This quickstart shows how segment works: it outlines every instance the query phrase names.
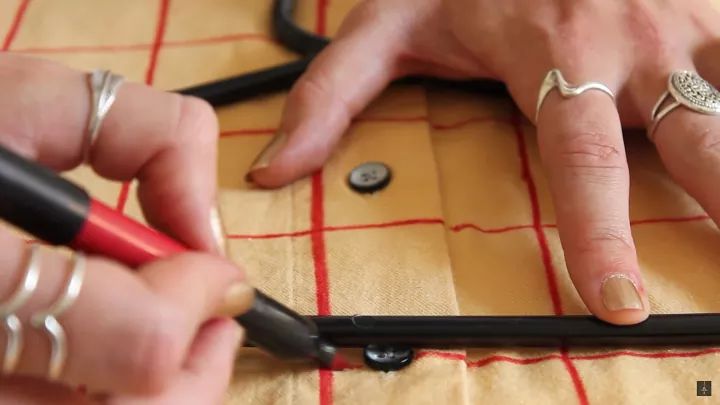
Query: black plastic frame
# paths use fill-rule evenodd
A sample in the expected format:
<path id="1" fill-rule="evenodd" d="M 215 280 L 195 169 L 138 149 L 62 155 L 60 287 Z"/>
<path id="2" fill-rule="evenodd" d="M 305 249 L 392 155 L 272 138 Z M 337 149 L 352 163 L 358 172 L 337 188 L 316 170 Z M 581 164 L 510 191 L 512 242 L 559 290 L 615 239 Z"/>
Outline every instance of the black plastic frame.
<path id="1" fill-rule="evenodd" d="M 644 322 L 630 326 L 611 325 L 592 316 L 317 316 L 310 318 L 316 323 L 319 333 L 327 341 L 337 347 L 363 347 L 370 344 L 430 348 L 500 347 L 504 346 L 521 347 L 608 347 L 675 345 L 703 345 L 720 343 L 720 315 L 712 313 L 698 314 L 652 315 Z"/>

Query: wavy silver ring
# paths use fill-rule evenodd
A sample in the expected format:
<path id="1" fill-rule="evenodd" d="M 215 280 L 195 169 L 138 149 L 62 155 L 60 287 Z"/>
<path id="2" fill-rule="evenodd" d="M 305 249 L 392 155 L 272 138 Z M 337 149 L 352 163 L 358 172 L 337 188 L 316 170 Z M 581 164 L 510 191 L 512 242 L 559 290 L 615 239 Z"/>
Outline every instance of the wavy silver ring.
<path id="1" fill-rule="evenodd" d="M 537 122 L 540 109 L 545 99 L 551 90 L 557 87 L 561 95 L 565 98 L 579 95 L 588 90 L 599 90 L 609 95 L 614 103 L 615 99 L 615 94 L 605 85 L 598 82 L 587 82 L 577 86 L 570 85 L 565 79 L 559 69 L 552 69 L 547 74 L 544 79 L 540 88 L 536 109 L 535 118 L 535 122 Z"/>
<path id="2" fill-rule="evenodd" d="M 58 379 L 62 372 L 67 358 L 67 340 L 65 332 L 57 318 L 72 305 L 80 293 L 83 282 L 86 269 L 86 260 L 84 255 L 80 253 L 75 253 L 73 260 L 71 273 L 65 289 L 62 295 L 47 310 L 38 312 L 31 317 L 31 324 L 36 328 L 43 328 L 51 340 L 51 352 L 48 370 L 48 377 L 51 381 Z"/>
<path id="3" fill-rule="evenodd" d="M 86 137 L 83 150 L 83 158 L 85 162 L 89 161 L 90 152 L 97 138 L 102 123 L 110 109 L 116 99 L 117 92 L 124 79 L 122 76 L 115 74 L 108 70 L 95 70 L 88 75 L 88 79 L 91 93 L 91 108 Z"/>
<path id="4" fill-rule="evenodd" d="M 672 72 L 667 81 L 667 89 L 660 97 L 653 108 L 650 115 L 650 120 L 651 124 L 648 130 L 648 137 L 654 142 L 654 134 L 660 121 L 668 114 L 676 108 L 682 106 L 696 112 L 709 115 L 716 115 L 720 114 L 720 92 L 713 86 L 695 72 L 682 70 Z M 665 107 L 661 108 L 669 98 L 669 102 Z"/>
<path id="5" fill-rule="evenodd" d="M 23 348 L 23 336 L 22 325 L 15 312 L 23 306 L 29 299 L 37 287 L 39 276 L 40 246 L 33 242 L 30 248 L 29 254 L 25 268 L 23 279 L 17 288 L 6 302 L 0 304 L 0 314 L 4 321 L 4 326 L 7 336 L 7 344 L 3 361 L 2 370 L 4 374 L 12 373 L 15 369 L 19 361 Z"/>

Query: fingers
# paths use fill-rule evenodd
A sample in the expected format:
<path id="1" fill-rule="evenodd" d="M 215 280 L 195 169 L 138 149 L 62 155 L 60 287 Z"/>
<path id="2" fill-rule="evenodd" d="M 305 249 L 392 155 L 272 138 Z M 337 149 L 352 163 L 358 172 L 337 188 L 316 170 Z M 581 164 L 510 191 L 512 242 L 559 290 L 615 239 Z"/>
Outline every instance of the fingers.
<path id="1" fill-rule="evenodd" d="M 717 191 L 717 182 L 720 177 L 720 121 L 718 116 L 702 114 L 681 106 L 674 109 L 658 122 L 654 133 L 651 137 L 668 172 L 703 208 L 716 223 L 720 225 L 720 195 Z M 642 93 L 648 112 L 667 88 L 667 78 L 673 70 L 668 69 L 655 76 Z M 648 128 L 652 123 L 648 122 Z M 691 68 L 685 70 L 695 70 Z"/>
<path id="2" fill-rule="evenodd" d="M 177 256 L 165 261 L 159 261 L 140 269 L 139 276 L 109 261 L 88 259 L 85 280 L 77 300 L 59 319 L 66 333 L 68 357 L 60 381 L 72 385 L 86 385 L 91 392 L 129 393 L 155 393 L 166 389 L 169 383 L 185 366 L 197 332 L 204 323 L 218 312 L 226 293 L 244 279 L 242 273 L 232 265 L 213 256 L 192 253 Z M 17 314 L 24 326 L 24 346 L 15 375 L 45 378 L 47 372 L 50 348 L 49 339 L 42 331 L 29 327 L 28 320 L 33 313 L 46 308 L 55 301 L 65 286 L 68 272 L 68 258 L 54 251 L 43 251 L 40 261 L 40 276 L 37 288 L 30 300 Z M 0 235 L 0 241 L 6 249 L 0 260 L 0 296 L 4 302 L 9 297 L 21 278 L 27 253 L 24 242 L 6 235 Z M 0 347 L 4 348 L 7 342 L 3 333 L 0 337 Z"/>
<path id="3" fill-rule="evenodd" d="M 199 100 L 161 92 L 140 84 L 124 83 L 119 89 L 116 100 L 103 123 L 90 155 L 90 160 L 95 171 L 106 178 L 125 181 L 139 179 L 139 195 L 145 215 L 151 223 L 195 248 L 218 252 L 221 245 L 214 235 L 211 221 L 216 189 L 215 171 L 217 128 L 216 118 L 211 108 Z M 1 54 L 0 59 L 0 87 L 4 88 L 0 100 L 0 142 L 27 157 L 35 159 L 57 170 L 69 170 L 81 162 L 90 107 L 90 93 L 85 74 L 51 62 L 10 54 Z"/>
<path id="4" fill-rule="evenodd" d="M 214 319 L 202 327 L 191 349 L 183 372 L 174 379 L 168 389 L 158 395 L 141 397 L 135 396 L 119 396 L 110 402 L 119 405 L 144 405 L 169 403 L 174 404 L 195 404 L 199 403 L 218 404 L 222 403 L 232 374 L 236 351 L 242 337 L 242 333 L 239 327 L 230 319 Z"/>
<path id="5" fill-rule="evenodd" d="M 275 137 L 258 156 L 247 174 L 247 179 L 258 185 L 268 187 L 279 187 L 319 169 L 329 156 L 352 119 L 356 115 L 398 75 L 396 61 L 403 43 L 392 24 L 393 17 L 385 14 L 381 22 L 375 20 L 365 11 L 368 7 L 361 7 L 349 16 L 341 33 L 314 61 L 289 93 L 279 130 Z"/>
<path id="6" fill-rule="evenodd" d="M 600 318 L 612 323 L 623 324 L 635 323 L 647 318 L 648 305 L 639 269 L 629 223 L 629 177 L 618 113 L 611 98 L 599 90 L 590 90 L 572 98 L 562 99 L 555 88 L 548 96 L 540 111 L 538 129 L 541 157 L 546 167 L 557 219 L 558 228 L 570 276 L 579 294 L 591 312 Z M 580 83 L 581 77 L 566 77 L 572 83 Z"/>
<path id="7" fill-rule="evenodd" d="M 203 326 L 193 344 L 183 370 L 173 378 L 166 390 L 160 393 L 145 396 L 96 394 L 84 395 L 76 389 L 65 385 L 50 383 L 37 378 L 21 377 L 3 377 L 0 381 L 0 403 L 17 404 L 90 404 L 94 398 L 100 398 L 101 402 L 122 405 L 160 404 L 169 403 L 176 404 L 221 403 L 226 392 L 232 374 L 236 350 L 242 339 L 242 331 L 232 319 L 220 318 L 210 321 Z"/>

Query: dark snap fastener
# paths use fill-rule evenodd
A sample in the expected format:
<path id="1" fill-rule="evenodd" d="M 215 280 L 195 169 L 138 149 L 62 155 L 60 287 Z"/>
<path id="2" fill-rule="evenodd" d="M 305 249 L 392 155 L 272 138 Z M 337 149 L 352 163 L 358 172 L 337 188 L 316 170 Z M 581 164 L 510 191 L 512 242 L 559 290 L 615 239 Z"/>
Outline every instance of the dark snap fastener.
<path id="1" fill-rule="evenodd" d="M 380 190 L 386 187 L 389 183 L 392 177 L 390 168 L 386 165 L 380 162 L 366 162 L 352 169 L 348 177 L 349 186 L 354 190 L 360 193 L 372 193 Z"/>
<path id="2" fill-rule="evenodd" d="M 383 371 L 396 371 L 405 367 L 411 363 L 414 355 L 412 348 L 400 346 L 389 346 L 369 345 L 364 348 L 364 361 L 372 369 Z"/>

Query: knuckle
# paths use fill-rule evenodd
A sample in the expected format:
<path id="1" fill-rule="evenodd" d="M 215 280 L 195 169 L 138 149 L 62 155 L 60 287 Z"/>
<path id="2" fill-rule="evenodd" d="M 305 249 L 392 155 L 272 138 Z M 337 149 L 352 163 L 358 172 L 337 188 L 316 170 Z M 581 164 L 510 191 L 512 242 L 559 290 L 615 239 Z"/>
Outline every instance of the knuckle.
<path id="1" fill-rule="evenodd" d="M 614 142 L 612 136 L 602 132 L 582 132 L 559 136 L 560 141 L 558 147 L 559 164 L 568 174 L 583 177 L 588 181 L 595 180 L 603 184 L 615 182 L 624 177 L 628 171 L 627 166 L 621 146 Z"/>
<path id="2" fill-rule="evenodd" d="M 326 80 L 321 80 L 317 77 L 323 74 L 314 74 L 312 75 L 308 75 L 305 79 L 300 81 L 295 89 L 294 94 L 296 101 L 300 103 L 311 102 L 314 100 L 330 97 L 333 92 Z"/>
<path id="3" fill-rule="evenodd" d="M 218 134 L 218 119 L 211 105 L 204 100 L 194 97 L 175 95 L 176 109 L 177 113 L 175 123 L 175 133 L 181 136 L 172 138 L 180 142 L 185 142 L 189 136 L 196 142 L 212 144 L 217 140 Z"/>
<path id="4" fill-rule="evenodd" d="M 358 109 L 358 106 L 350 102 L 334 88 L 333 81 L 328 79 L 334 75 L 329 69 L 321 66 L 314 73 L 309 75 L 298 83 L 291 96 L 295 105 L 303 105 L 321 102 L 327 105 L 331 104 L 335 107 L 332 111 L 340 114 L 341 120 L 349 120 L 352 113 Z"/>
<path id="5" fill-rule="evenodd" d="M 634 48 L 652 61 L 671 60 L 675 52 L 672 51 L 672 45 L 662 22 L 652 10 L 652 6 L 641 0 L 628 1 L 627 13 L 625 14 L 626 26 L 631 35 L 632 41 L 638 45 Z"/>
<path id="6" fill-rule="evenodd" d="M 146 314 L 144 321 L 140 323 L 141 327 L 131 335 L 127 342 L 128 353 L 125 374 L 130 377 L 129 385 L 138 391 L 151 393 L 160 392 L 166 388 L 175 370 L 180 367 L 182 360 L 182 352 L 179 329 L 183 319 L 180 312 L 165 305 L 160 305 Z"/>
<path id="7" fill-rule="evenodd" d="M 634 245 L 630 231 L 623 227 L 610 225 L 601 225 L 592 227 L 585 237 L 575 239 L 573 246 L 577 252 L 581 254 L 594 253 L 600 253 L 604 255 L 607 251 L 625 252 L 634 250 Z"/>

